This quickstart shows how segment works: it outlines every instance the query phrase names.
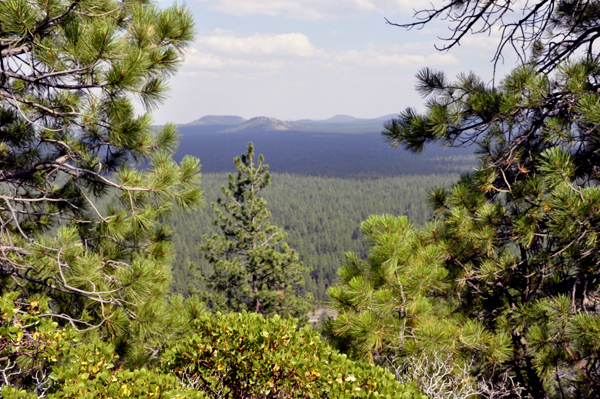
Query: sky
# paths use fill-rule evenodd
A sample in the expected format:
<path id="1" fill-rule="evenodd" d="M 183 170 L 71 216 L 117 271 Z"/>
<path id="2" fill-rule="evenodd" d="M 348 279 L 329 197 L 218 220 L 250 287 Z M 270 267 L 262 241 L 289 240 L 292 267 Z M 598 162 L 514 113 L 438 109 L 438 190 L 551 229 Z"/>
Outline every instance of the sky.
<path id="1" fill-rule="evenodd" d="M 385 18 L 395 23 L 413 22 L 414 8 L 427 6 L 430 2 L 411 0 L 188 0 L 186 6 L 193 13 L 196 25 L 196 39 L 187 53 L 179 72 L 171 79 L 169 97 L 154 113 L 155 123 L 187 123 L 207 115 L 236 115 L 246 118 L 265 116 L 283 120 L 324 119 L 341 114 L 364 118 L 371 118 L 398 113 L 408 106 L 422 109 L 423 100 L 415 91 L 415 74 L 425 66 L 446 71 L 451 78 L 462 72 L 474 71 L 487 82 L 493 79 L 492 58 L 498 42 L 497 34 L 466 37 L 462 44 L 448 52 L 437 51 L 434 46 L 444 44 L 440 38 L 449 36 L 448 26 L 441 21 L 419 29 L 407 30 L 387 24 Z M 507 62 L 498 66 L 497 77 L 509 70 L 514 64 Z M 171 6 L 172 0 L 160 0 L 161 6 Z"/>

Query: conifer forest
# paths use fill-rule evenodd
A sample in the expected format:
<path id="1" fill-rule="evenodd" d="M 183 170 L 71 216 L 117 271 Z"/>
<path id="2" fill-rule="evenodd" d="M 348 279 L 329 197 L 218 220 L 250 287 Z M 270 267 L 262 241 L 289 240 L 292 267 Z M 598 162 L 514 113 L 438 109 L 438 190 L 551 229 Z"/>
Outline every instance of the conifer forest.
<path id="1" fill-rule="evenodd" d="M 406 108 L 370 133 L 357 129 L 220 131 L 195 125 L 155 124 L 151 113 L 165 103 L 170 81 L 181 68 L 198 31 L 192 13 L 186 5 L 144 0 L 0 0 L 0 399 L 111 398 L 221 398 L 592 399 L 600 397 L 600 57 L 600 0 L 448 0 L 418 5 L 413 18 L 406 23 L 386 20 L 396 33 L 443 24 L 447 31 L 436 47 L 448 54 L 482 34 L 494 41 L 493 63 L 502 63 L 510 53 L 518 59 L 508 72 L 488 83 L 473 70 L 452 76 L 437 65 L 424 66 L 414 79 L 423 104 Z"/>

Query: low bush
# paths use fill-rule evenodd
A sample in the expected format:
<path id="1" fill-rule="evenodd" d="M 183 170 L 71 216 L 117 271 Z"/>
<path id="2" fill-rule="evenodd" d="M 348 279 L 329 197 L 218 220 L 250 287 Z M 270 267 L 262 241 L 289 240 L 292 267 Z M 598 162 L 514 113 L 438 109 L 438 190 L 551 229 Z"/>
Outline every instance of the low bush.
<path id="1" fill-rule="evenodd" d="M 327 345 L 312 328 L 305 327 L 298 330 L 294 319 L 268 318 L 251 313 L 210 314 L 206 313 L 194 320 L 194 333 L 167 348 L 161 364 L 162 372 L 175 374 L 186 386 L 201 390 L 211 398 L 389 398 L 424 399 L 414 384 L 399 384 L 393 375 L 382 368 L 364 363 L 354 362 Z"/>
<path id="2" fill-rule="evenodd" d="M 165 348 L 154 366 L 131 369 L 123 368 L 127 363 L 119 360 L 113 345 L 80 334 L 70 328 L 61 326 L 49 318 L 47 302 L 42 299 L 22 301 L 14 294 L 4 294 L 0 299 L 0 399 L 118 399 L 133 398 L 166 399 L 174 398 L 195 399 L 340 398 L 376 398 L 425 399 L 413 383 L 403 384 L 397 382 L 394 375 L 379 367 L 353 361 L 329 347 L 311 327 L 297 328 L 297 320 L 265 317 L 252 313 L 211 314 L 203 311 L 190 317 L 189 333 L 181 334 L 179 340 L 164 343 Z"/>

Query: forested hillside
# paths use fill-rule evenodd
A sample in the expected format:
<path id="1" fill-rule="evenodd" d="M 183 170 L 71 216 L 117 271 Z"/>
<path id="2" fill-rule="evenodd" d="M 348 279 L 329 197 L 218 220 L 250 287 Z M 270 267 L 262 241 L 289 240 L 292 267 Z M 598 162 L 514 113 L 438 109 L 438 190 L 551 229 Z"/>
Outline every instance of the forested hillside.
<path id="1" fill-rule="evenodd" d="M 424 224 L 430 216 L 430 208 L 425 200 L 428 189 L 434 186 L 448 186 L 459 178 L 457 174 L 410 175 L 364 179 L 321 177 L 273 173 L 271 186 L 266 190 L 264 195 L 272 215 L 272 222 L 288 232 L 287 243 L 299 252 L 301 260 L 314 271 L 305 278 L 306 290 L 319 300 L 326 300 L 326 289 L 337 281 L 337 270 L 342 263 L 344 253 L 352 251 L 366 255 L 367 247 L 359 232 L 360 223 L 372 214 L 391 213 L 395 215 L 407 215 L 415 223 Z M 170 220 L 175 234 L 174 240 L 177 255 L 173 265 L 175 282 L 173 289 L 178 292 L 187 293 L 189 283 L 195 281 L 188 268 L 191 262 L 205 274 L 211 270 L 200 249 L 203 235 L 217 233 L 217 228 L 211 223 L 215 216 L 209 204 L 222 195 L 220 188 L 228 180 L 225 173 L 203 175 L 203 185 L 207 205 L 200 210 L 183 215 L 176 215 Z"/>
<path id="2" fill-rule="evenodd" d="M 181 216 L 174 216 L 171 221 L 175 235 L 174 291 L 187 294 L 190 284 L 200 285 L 188 270 L 191 263 L 205 275 L 212 272 L 200 249 L 203 235 L 218 232 L 212 221 L 216 217 L 210 206 L 221 194 L 220 186 L 227 182 L 226 172 L 233 172 L 233 158 L 243 152 L 249 141 L 253 141 L 257 154 L 263 154 L 273 176 L 273 184 L 263 192 L 275 224 L 287 231 L 287 243 L 299 252 L 301 260 L 314 271 L 305 278 L 305 289 L 318 300 L 327 300 L 326 290 L 337 281 L 337 270 L 343 262 L 344 254 L 349 251 L 365 254 L 368 248 L 359 233 L 360 223 L 372 214 L 388 213 L 409 216 L 414 223 L 424 224 L 432 214 L 426 200 L 428 190 L 435 186 L 449 186 L 457 180 L 460 174 L 471 171 L 476 164 L 472 149 L 451 149 L 435 145 L 428 146 L 421 156 L 399 149 L 391 151 L 378 132 L 354 134 L 350 125 L 347 133 L 292 131 L 265 131 L 221 132 L 222 125 L 180 126 L 181 142 L 175 160 L 189 154 L 200 158 L 204 174 L 202 186 L 206 196 L 206 205 L 203 209 Z"/>
<path id="3" fill-rule="evenodd" d="M 213 224 L 216 215 L 209 205 L 222 195 L 221 186 L 227 183 L 227 174 L 234 171 L 233 158 L 241 153 L 251 138 L 255 144 L 257 153 L 263 154 L 272 174 L 273 184 L 263 192 L 274 224 L 284 229 L 288 235 L 286 242 L 299 253 L 301 259 L 313 272 L 305 276 L 305 291 L 312 293 L 317 301 L 327 301 L 326 289 L 337 282 L 337 270 L 343 262 L 344 254 L 351 251 L 365 256 L 369 248 L 360 233 L 360 223 L 373 214 L 407 215 L 416 225 L 424 225 L 431 216 L 431 205 L 427 202 L 428 192 L 436 186 L 448 187 L 458 180 L 460 175 L 475 170 L 476 159 L 472 149 L 455 149 L 431 144 L 419 157 L 401 149 L 391 151 L 379 134 L 371 133 L 256 132 L 230 133 L 219 133 L 212 131 L 223 125 L 180 127 L 181 144 L 174 158 L 179 160 L 188 155 L 200 158 L 202 165 L 202 188 L 205 200 L 201 208 L 183 215 L 177 212 L 168 220 L 173 230 L 176 255 L 173 265 L 174 279 L 172 291 L 186 295 L 191 294 L 190 286 L 203 287 L 190 271 L 191 264 L 205 275 L 213 271 L 200 249 L 203 235 L 217 233 L 218 229 Z M 104 211 L 113 203 L 105 199 L 97 205 Z"/>

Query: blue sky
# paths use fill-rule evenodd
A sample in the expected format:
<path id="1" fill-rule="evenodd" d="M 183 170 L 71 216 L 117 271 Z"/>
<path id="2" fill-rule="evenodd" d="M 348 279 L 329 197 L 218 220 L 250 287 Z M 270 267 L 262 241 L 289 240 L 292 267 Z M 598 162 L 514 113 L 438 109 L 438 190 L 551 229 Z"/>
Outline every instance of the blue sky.
<path id="1" fill-rule="evenodd" d="M 424 66 L 441 69 L 453 76 L 460 72 L 474 71 L 487 81 L 492 79 L 493 70 L 491 61 L 497 42 L 497 34 L 467 37 L 461 46 L 448 52 L 439 52 L 434 47 L 448 32 L 448 27 L 440 22 L 419 30 L 408 31 L 386 24 L 384 18 L 399 23 L 411 22 L 414 8 L 427 6 L 430 2 L 403 0 L 188 0 L 187 6 L 194 15 L 197 32 L 196 38 L 178 74 L 171 80 L 169 98 L 154 114 L 155 121 L 161 124 L 167 122 L 186 123 L 206 115 L 238 115 L 243 117 L 266 116 L 284 120 L 323 119 L 339 114 L 370 118 L 398 112 L 408 106 L 420 107 L 423 102 L 414 89 L 414 75 Z M 497 75 L 501 76 L 513 65 L 507 62 L 499 67 Z M 169 5 L 171 1 L 161 0 L 160 5 Z"/>

